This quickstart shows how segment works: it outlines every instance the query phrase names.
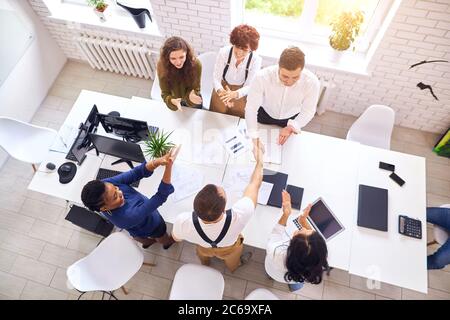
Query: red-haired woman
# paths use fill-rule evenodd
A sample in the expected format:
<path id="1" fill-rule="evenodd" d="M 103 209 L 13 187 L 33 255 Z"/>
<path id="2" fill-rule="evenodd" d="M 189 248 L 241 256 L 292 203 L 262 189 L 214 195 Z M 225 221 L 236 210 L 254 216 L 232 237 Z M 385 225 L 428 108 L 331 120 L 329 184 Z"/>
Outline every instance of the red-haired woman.
<path id="1" fill-rule="evenodd" d="M 235 115 L 243 118 L 245 109 L 246 99 L 251 82 L 260 68 L 262 60 L 261 57 L 254 52 L 258 47 L 260 35 L 255 28 L 244 24 L 238 26 L 233 29 L 230 35 L 230 40 L 231 46 L 222 47 L 218 54 L 214 70 L 214 87 L 210 107 L 211 111 Z"/>
<path id="2" fill-rule="evenodd" d="M 160 51 L 160 58 L 157 65 L 157 70 L 161 91 L 161 95 L 168 108 L 174 111 L 181 110 L 181 106 L 185 106 L 197 108 L 202 108 L 202 99 L 200 95 L 201 67 L 202 68 L 200 61 L 196 58 L 192 49 L 184 39 L 175 36 L 167 39 L 162 47 Z"/>

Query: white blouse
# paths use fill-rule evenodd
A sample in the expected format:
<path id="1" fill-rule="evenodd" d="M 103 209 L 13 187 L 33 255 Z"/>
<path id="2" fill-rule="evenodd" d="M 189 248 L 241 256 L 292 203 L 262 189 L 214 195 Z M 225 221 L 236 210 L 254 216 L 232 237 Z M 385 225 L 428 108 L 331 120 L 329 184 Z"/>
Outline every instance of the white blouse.
<path id="1" fill-rule="evenodd" d="M 275 280 L 282 283 L 296 283 L 293 281 L 288 282 L 284 280 L 284 276 L 287 271 L 285 264 L 286 256 L 290 241 L 291 240 L 289 236 L 285 231 L 285 227 L 277 223 L 273 229 L 271 234 L 266 248 L 265 269 L 268 275 Z"/>
<path id="2" fill-rule="evenodd" d="M 245 80 L 245 75 L 246 67 L 250 54 L 249 52 L 242 62 L 236 67 L 236 58 L 234 54 L 232 55 L 229 67 L 225 76 L 225 80 L 231 85 L 243 85 L 243 87 L 237 90 L 240 98 L 247 95 L 249 90 L 251 81 L 253 80 L 257 72 L 261 69 L 262 59 L 256 52 L 253 52 L 252 60 L 250 62 L 247 80 Z M 216 59 L 213 77 L 214 77 L 214 90 L 224 89 L 221 84 L 223 72 L 227 63 L 230 50 L 233 46 L 227 46 L 220 49 Z"/>

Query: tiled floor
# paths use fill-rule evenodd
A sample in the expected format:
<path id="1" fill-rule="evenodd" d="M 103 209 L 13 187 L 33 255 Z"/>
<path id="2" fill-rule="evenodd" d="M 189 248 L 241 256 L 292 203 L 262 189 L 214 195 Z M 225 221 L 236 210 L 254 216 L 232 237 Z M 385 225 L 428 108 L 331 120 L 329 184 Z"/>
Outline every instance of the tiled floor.
<path id="1" fill-rule="evenodd" d="M 76 227 L 64 219 L 66 212 L 65 201 L 27 190 L 27 186 L 32 177 L 31 166 L 10 158 L 0 172 L 0 299 L 76 299 L 78 295 L 75 290 L 67 289 L 66 267 L 87 254 L 96 246 L 100 238 Z M 213 261 L 212 266 L 222 272 L 225 278 L 225 299 L 242 299 L 254 289 L 261 287 L 267 288 L 283 299 L 450 299 L 450 266 L 443 270 L 429 272 L 429 294 L 425 295 L 383 283 L 379 289 L 367 289 L 366 280 L 336 269 L 319 285 L 306 284 L 304 288 L 294 294 L 289 292 L 287 286 L 268 279 L 264 273 L 264 250 L 248 248 L 254 252 L 251 261 L 233 274 L 226 271 L 221 261 Z M 88 89 L 125 97 L 138 96 L 149 98 L 151 82 L 105 72 L 95 71 L 87 65 L 69 61 L 63 70 L 33 119 L 33 123 L 58 129 L 71 108 L 81 89 Z M 126 286 L 131 291 L 127 297 L 119 289 L 116 293 L 119 299 L 167 299 L 175 272 L 184 263 L 190 262 L 199 263 L 193 244 L 182 242 L 165 251 L 156 245 L 145 251 L 145 261 L 157 263 L 156 267 L 144 266 Z M 395 127 L 391 149 L 427 157 L 427 205 L 439 205 L 450 202 L 450 159 L 435 156 L 430 150 L 439 135 L 399 127 Z M 329 112 L 316 117 L 305 129 L 314 132 L 344 138 L 355 117 Z M 84 299 L 101 299 L 101 294 L 85 294 Z M 437 247 L 429 247 L 430 252 Z"/>

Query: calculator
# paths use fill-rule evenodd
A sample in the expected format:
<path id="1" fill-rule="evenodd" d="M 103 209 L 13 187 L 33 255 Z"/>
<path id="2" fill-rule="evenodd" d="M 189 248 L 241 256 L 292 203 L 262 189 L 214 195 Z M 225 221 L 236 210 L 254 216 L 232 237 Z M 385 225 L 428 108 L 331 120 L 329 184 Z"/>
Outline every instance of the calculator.
<path id="1" fill-rule="evenodd" d="M 399 233 L 404 235 L 407 236 L 419 239 L 422 239 L 422 225 L 420 220 L 414 219 L 403 215 L 399 215 Z"/>

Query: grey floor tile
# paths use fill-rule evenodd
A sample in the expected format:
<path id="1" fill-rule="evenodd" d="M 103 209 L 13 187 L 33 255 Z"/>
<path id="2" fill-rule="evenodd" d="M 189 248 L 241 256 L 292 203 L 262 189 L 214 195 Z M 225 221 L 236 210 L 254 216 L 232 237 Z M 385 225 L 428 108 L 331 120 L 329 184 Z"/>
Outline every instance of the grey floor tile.
<path id="1" fill-rule="evenodd" d="M 131 291 L 145 295 L 161 299 L 167 299 L 170 291 L 172 281 L 162 278 L 143 272 L 139 272 L 124 286 Z"/>
<path id="2" fill-rule="evenodd" d="M 0 271 L 7 272 L 9 272 L 11 269 L 18 255 L 16 253 L 6 250 L 0 249 Z"/>
<path id="3" fill-rule="evenodd" d="M 31 281 L 27 281 L 27 283 L 20 297 L 21 300 L 65 300 L 68 298 L 68 294 L 62 291 Z"/>
<path id="4" fill-rule="evenodd" d="M 450 300 L 450 293 L 430 288 L 428 288 L 428 294 L 425 294 L 415 291 L 402 288 L 402 299 L 405 300 Z"/>
<path id="5" fill-rule="evenodd" d="M 5 229 L 22 233 L 28 233 L 32 228 L 36 220 L 36 219 L 22 215 L 23 214 L 16 213 L 6 210 L 0 208 L 0 226 Z"/>
<path id="6" fill-rule="evenodd" d="M 183 265 L 183 263 L 179 261 L 166 258 L 162 256 L 156 256 L 156 258 L 154 262 L 157 266 L 152 267 L 150 272 L 152 275 L 171 280 L 173 280 L 177 270 Z"/>
<path id="7" fill-rule="evenodd" d="M 371 300 L 375 299 L 375 295 L 367 293 L 363 291 L 336 284 L 332 282 L 326 282 L 324 287 L 323 298 L 325 300 Z"/>
<path id="8" fill-rule="evenodd" d="M 45 241 L 35 239 L 23 234 L 17 232 L 0 229 L 0 247 L 3 249 L 25 256 L 35 259 L 38 259 L 45 245 Z"/>
<path id="9" fill-rule="evenodd" d="M 61 207 L 52 205 L 38 200 L 30 199 L 26 199 L 24 202 L 20 211 L 22 214 L 51 223 L 55 223 L 57 221 L 63 210 Z"/>
<path id="10" fill-rule="evenodd" d="M 65 247 L 67 246 L 70 240 L 73 230 L 71 229 L 60 226 L 42 221 L 36 220 L 30 231 L 29 236 L 38 239 L 43 240 L 47 242 Z"/>
<path id="11" fill-rule="evenodd" d="M 233 299 L 242 300 L 245 298 L 245 291 L 247 286 L 247 282 L 248 281 L 237 278 L 225 275 L 224 276 L 225 284 L 224 295 L 233 298 Z"/>
<path id="12" fill-rule="evenodd" d="M 400 300 L 402 295 L 401 288 L 396 286 L 385 283 L 379 283 L 375 284 L 371 281 L 369 281 L 369 286 L 366 278 L 361 277 L 352 275 L 350 277 L 350 287 L 364 291 L 373 294 L 386 297 L 393 299 Z M 374 286 L 374 288 L 368 287 L 370 286 Z"/>
<path id="13" fill-rule="evenodd" d="M 19 299 L 20 296 L 26 284 L 26 279 L 1 271 L 0 272 L 0 294 L 13 299 Z"/>
<path id="14" fill-rule="evenodd" d="M 67 246 L 68 249 L 70 249 L 87 254 L 88 254 L 94 250 L 99 243 L 102 237 L 98 236 L 94 236 L 83 233 L 82 232 L 74 231 L 70 240 Z"/>
<path id="15" fill-rule="evenodd" d="M 429 270 L 428 273 L 428 278 L 429 288 L 440 290 L 445 292 L 450 293 L 450 275 L 448 272 L 441 270 Z"/>
<path id="16" fill-rule="evenodd" d="M 68 267 L 85 256 L 85 254 L 80 252 L 63 247 L 58 246 L 50 243 L 47 243 L 45 246 L 43 251 L 39 258 L 39 261 L 55 266 L 63 268 L 67 268 Z"/>
<path id="17" fill-rule="evenodd" d="M 13 265 L 10 272 L 13 276 L 14 275 L 21 277 L 43 284 L 47 286 L 49 285 L 56 271 L 56 267 L 27 257 L 22 256 L 18 256 Z"/>

